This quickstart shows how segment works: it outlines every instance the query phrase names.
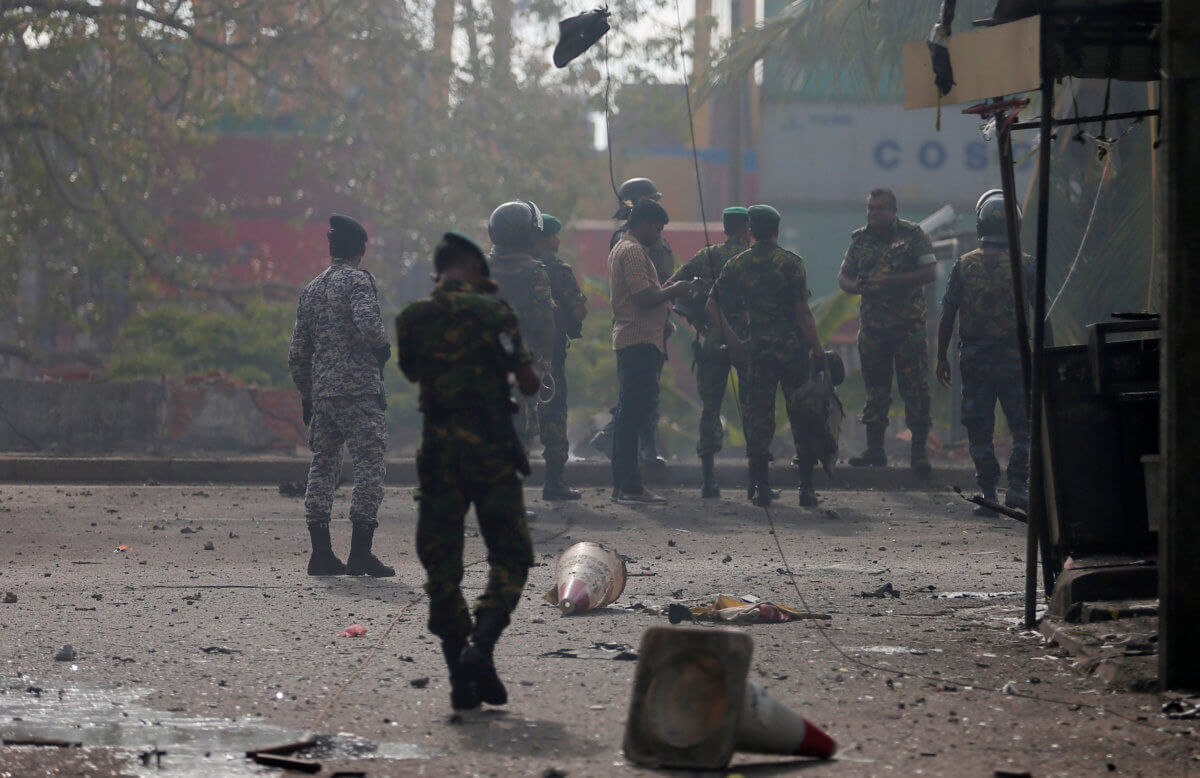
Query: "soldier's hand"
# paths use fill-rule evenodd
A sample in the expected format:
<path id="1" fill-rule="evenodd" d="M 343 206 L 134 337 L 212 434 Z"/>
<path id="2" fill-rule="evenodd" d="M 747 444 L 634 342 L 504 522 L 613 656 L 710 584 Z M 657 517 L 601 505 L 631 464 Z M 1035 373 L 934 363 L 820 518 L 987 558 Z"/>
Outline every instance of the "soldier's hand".
<path id="1" fill-rule="evenodd" d="M 541 378 L 537 371 L 530 365 L 521 365 L 515 372 L 519 391 L 524 395 L 529 396 L 538 392 L 541 384 Z"/>
<path id="2" fill-rule="evenodd" d="M 948 388 L 951 386 L 951 379 L 952 377 L 950 364 L 947 359 L 939 358 L 936 367 L 935 374 L 939 383 Z"/>
<path id="3" fill-rule="evenodd" d="M 306 400 L 302 399 L 302 418 L 305 426 L 309 426 L 312 420 L 313 408 L 311 400 Z"/>

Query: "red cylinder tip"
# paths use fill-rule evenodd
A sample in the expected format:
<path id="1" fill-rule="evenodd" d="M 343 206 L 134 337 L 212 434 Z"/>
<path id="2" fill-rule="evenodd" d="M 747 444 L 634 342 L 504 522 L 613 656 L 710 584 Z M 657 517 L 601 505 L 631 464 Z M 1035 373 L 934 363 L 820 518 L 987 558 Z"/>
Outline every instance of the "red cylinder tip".
<path id="1" fill-rule="evenodd" d="M 572 579 L 560 585 L 559 606 L 561 611 L 565 615 L 587 610 L 590 605 L 590 599 L 586 584 L 581 579 Z"/>
<path id="2" fill-rule="evenodd" d="M 800 745 L 797 750 L 796 755 L 811 756 L 826 759 L 832 758 L 836 751 L 836 743 L 827 733 L 806 719 L 804 736 Z"/>

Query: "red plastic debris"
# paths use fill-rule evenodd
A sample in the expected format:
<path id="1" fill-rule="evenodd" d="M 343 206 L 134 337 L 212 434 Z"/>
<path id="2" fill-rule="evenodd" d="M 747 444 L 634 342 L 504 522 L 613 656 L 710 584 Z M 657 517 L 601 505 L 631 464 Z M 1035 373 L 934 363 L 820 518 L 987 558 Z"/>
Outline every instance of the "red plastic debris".
<path id="1" fill-rule="evenodd" d="M 359 624 L 353 624 L 345 629 L 343 632 L 339 633 L 338 637 L 357 637 L 364 636 L 367 632 L 367 628 Z"/>

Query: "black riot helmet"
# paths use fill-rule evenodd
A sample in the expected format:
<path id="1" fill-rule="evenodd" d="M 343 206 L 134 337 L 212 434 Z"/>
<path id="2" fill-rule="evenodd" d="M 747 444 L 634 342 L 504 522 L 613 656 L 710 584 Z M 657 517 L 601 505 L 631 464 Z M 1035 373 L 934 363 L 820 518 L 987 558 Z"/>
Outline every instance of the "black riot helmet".
<path id="1" fill-rule="evenodd" d="M 618 219 L 627 219 L 631 209 L 639 201 L 645 199 L 659 200 L 662 196 L 653 181 L 644 177 L 628 179 L 617 190 L 618 209 L 613 218 Z"/>
<path id="2" fill-rule="evenodd" d="M 976 205 L 976 214 L 977 232 L 982 248 L 1003 248 L 1008 246 L 1007 219 L 1003 192 L 999 189 L 991 189 L 981 195 Z M 1018 221 L 1022 218 L 1019 204 L 1016 209 Z"/>
<path id="3" fill-rule="evenodd" d="M 536 236 L 541 232 L 543 225 L 541 213 L 535 204 L 527 200 L 514 200 L 502 204 L 493 211 L 488 221 L 488 234 L 497 252 L 529 251 L 533 249 Z"/>

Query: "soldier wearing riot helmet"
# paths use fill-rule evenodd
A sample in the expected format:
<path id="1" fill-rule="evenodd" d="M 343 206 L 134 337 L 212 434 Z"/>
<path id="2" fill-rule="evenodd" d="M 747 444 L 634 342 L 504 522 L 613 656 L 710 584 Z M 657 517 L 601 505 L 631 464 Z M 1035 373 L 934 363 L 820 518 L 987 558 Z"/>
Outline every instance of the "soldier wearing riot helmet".
<path id="1" fill-rule="evenodd" d="M 429 598 L 429 630 L 440 638 L 451 681 L 451 705 L 457 709 L 475 708 L 482 702 L 499 705 L 507 702 L 507 693 L 493 662 L 493 649 L 519 601 L 533 557 L 522 496 L 521 475 L 529 475 L 529 464 L 512 424 L 509 379 L 513 375 L 522 394 L 533 395 L 540 384 L 513 311 L 504 301 L 482 292 L 489 272 L 482 250 L 466 235 L 451 231 L 445 234 L 433 253 L 437 284 L 430 298 L 410 304 L 396 319 L 399 366 L 406 377 L 420 386 L 419 408 L 423 416 L 422 437 L 417 460 L 419 488 L 416 550 L 428 577 L 423 587 Z M 475 509 L 490 568 L 485 589 L 475 603 L 473 617 L 462 594 L 464 518 L 471 505 Z"/>
<path id="2" fill-rule="evenodd" d="M 732 362 L 719 327 L 711 327 L 705 309 L 709 293 L 727 262 L 750 247 L 750 222 L 746 207 L 734 206 L 723 210 L 722 219 L 726 239 L 723 243 L 706 246 L 672 275 L 669 281 L 699 279 L 686 296 L 676 301 L 674 310 L 689 320 L 695 330 L 696 339 L 693 343 L 693 368 L 696 373 L 697 387 L 702 405 L 697 452 L 701 461 L 703 479 L 701 497 L 716 498 L 721 494 L 715 475 L 714 456 L 721 449 L 723 433 L 720 415 Z"/>
<path id="3" fill-rule="evenodd" d="M 565 363 L 570 340 L 581 338 L 582 324 L 587 314 L 586 297 L 580 288 L 571 265 L 559 256 L 558 252 L 562 223 L 551 214 L 543 214 L 543 228 L 535 240 L 535 257 L 542 265 L 549 279 L 555 306 L 555 338 L 549 362 L 549 389 L 551 397 L 538 403 L 538 422 L 546 471 L 542 495 L 544 500 L 573 500 L 581 498 L 581 493 L 566 485 L 564 472 L 569 453 L 567 434 L 567 381 Z"/>
<path id="4" fill-rule="evenodd" d="M 541 365 L 544 373 L 551 357 L 555 337 L 554 304 L 550 281 L 543 266 L 532 257 L 536 239 L 543 227 L 542 214 L 535 204 L 527 200 L 513 200 L 498 206 L 489 217 L 488 232 L 493 245 L 488 260 L 491 277 L 499 288 L 497 296 L 514 309 L 536 363 Z M 515 424 L 527 451 L 537 433 L 536 400 L 522 400 Z"/>
<path id="5" fill-rule="evenodd" d="M 378 509 L 382 500 L 387 434 L 382 367 L 390 357 L 390 346 L 381 318 L 374 278 L 360 266 L 369 239 L 365 228 L 351 217 L 333 214 L 328 235 L 331 266 L 307 284 L 300 295 L 295 326 L 288 355 L 289 369 L 301 396 L 304 423 L 309 426 L 309 443 L 313 456 L 306 487 L 305 510 L 312 547 L 308 575 L 364 574 L 377 577 L 394 576 L 394 569 L 382 564 L 371 551 Z M 329 526 L 333 495 L 341 469 L 341 446 L 347 445 L 354 462 L 354 485 L 349 514 L 353 529 L 350 554 L 345 566 L 332 551 Z"/>
<path id="6" fill-rule="evenodd" d="M 1006 505 L 1021 509 L 1028 508 L 1029 434 L 1016 323 L 1006 209 L 1002 190 L 995 189 L 985 192 L 975 205 L 979 248 L 957 259 L 951 270 L 943 299 L 938 331 L 936 377 L 945 387 L 951 384 L 952 371 L 947 354 L 957 320 L 959 332 L 959 366 L 962 382 L 962 424 L 967 428 L 969 451 L 975 465 L 977 482 L 984 496 L 996 502 L 1000 471 L 993 444 L 996 403 L 1000 403 L 1014 440 L 1007 470 Z M 1028 300 L 1032 295 L 1033 268 L 1029 256 L 1024 256 L 1023 280 Z M 995 515 L 982 505 L 974 510 L 977 515 Z"/>

